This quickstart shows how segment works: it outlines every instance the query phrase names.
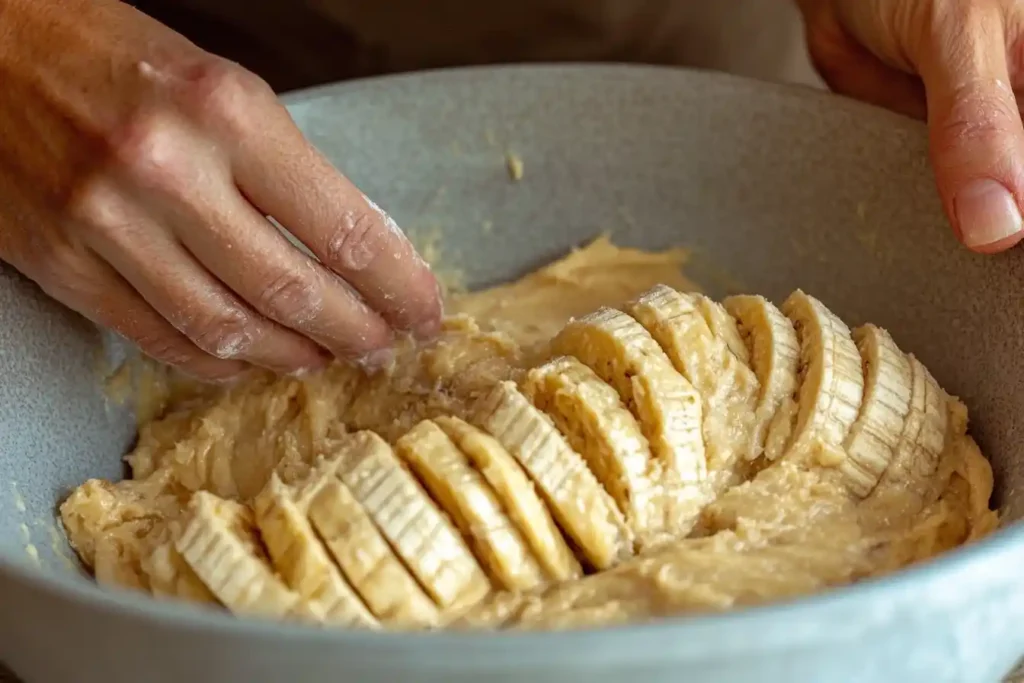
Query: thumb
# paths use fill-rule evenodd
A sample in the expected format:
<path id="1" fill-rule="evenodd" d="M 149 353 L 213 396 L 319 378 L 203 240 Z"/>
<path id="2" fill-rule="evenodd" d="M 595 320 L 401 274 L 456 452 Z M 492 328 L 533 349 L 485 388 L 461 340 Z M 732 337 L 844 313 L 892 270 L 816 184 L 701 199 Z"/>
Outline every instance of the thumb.
<path id="1" fill-rule="evenodd" d="M 940 195 L 957 236 L 966 247 L 982 253 L 995 253 L 1013 246 L 1024 237 L 1021 209 L 1024 197 L 1024 133 L 1008 70 L 1004 19 L 997 2 L 947 3 L 951 10 L 937 15 L 922 43 L 917 66 L 926 88 L 932 160 Z"/>

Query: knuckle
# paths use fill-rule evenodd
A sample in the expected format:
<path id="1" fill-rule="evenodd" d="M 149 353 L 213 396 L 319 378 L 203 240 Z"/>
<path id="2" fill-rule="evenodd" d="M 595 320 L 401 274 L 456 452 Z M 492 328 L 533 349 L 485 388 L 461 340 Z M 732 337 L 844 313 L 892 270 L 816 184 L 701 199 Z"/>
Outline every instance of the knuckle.
<path id="1" fill-rule="evenodd" d="M 212 356 L 222 359 L 232 359 L 242 357 L 250 350 L 257 337 L 254 321 L 245 311 L 232 307 L 226 307 L 215 312 L 189 319 L 180 328 L 183 333 L 192 340 L 195 345 Z"/>
<path id="2" fill-rule="evenodd" d="M 95 275 L 88 266 L 88 260 L 79 248 L 69 243 L 60 242 L 52 245 L 38 256 L 37 262 L 31 270 L 30 274 L 42 290 L 50 297 L 68 305 L 72 305 L 88 297 L 95 288 Z"/>
<path id="3" fill-rule="evenodd" d="M 165 119 L 157 115 L 139 114 L 133 116 L 107 136 L 106 145 L 109 155 L 117 168 L 127 173 L 136 181 L 150 187 L 160 188 L 175 184 L 185 168 L 182 163 L 182 146 L 179 131 Z"/>
<path id="4" fill-rule="evenodd" d="M 289 270 L 281 273 L 272 279 L 268 285 L 261 291 L 256 302 L 257 309 L 265 315 L 280 322 L 289 322 L 299 325 L 307 324 L 322 311 L 322 294 L 320 284 L 307 270 Z"/>
<path id="5" fill-rule="evenodd" d="M 201 119 L 219 123 L 240 124 L 246 120 L 254 100 L 265 100 L 272 96 L 272 90 L 261 78 L 232 62 L 211 56 L 191 67 L 185 75 L 182 93 L 190 110 Z"/>
<path id="6" fill-rule="evenodd" d="M 360 271 L 371 265 L 378 251 L 378 240 L 377 219 L 368 212 L 362 211 L 346 210 L 341 217 L 340 224 L 331 236 L 327 245 L 327 253 L 330 265 L 349 271 Z"/>
<path id="7" fill-rule="evenodd" d="M 134 334 L 134 342 L 145 354 L 157 361 L 176 367 L 187 367 L 195 362 L 200 351 L 172 335 L 162 334 L 158 331 L 146 331 Z"/>
<path id="8" fill-rule="evenodd" d="M 935 131 L 940 146 L 945 148 L 980 145 L 984 146 L 1001 145 L 1007 136 L 1013 135 L 1016 128 L 1019 124 L 1019 115 L 1014 101 L 999 90 L 980 84 L 970 84 L 959 88 L 952 95 L 952 104 Z"/>
<path id="9" fill-rule="evenodd" d="M 352 359 L 357 359 L 392 346 L 394 339 L 392 332 L 386 322 L 366 307 L 361 312 L 360 317 L 351 323 L 343 339 L 339 339 L 331 348 L 337 356 Z"/>

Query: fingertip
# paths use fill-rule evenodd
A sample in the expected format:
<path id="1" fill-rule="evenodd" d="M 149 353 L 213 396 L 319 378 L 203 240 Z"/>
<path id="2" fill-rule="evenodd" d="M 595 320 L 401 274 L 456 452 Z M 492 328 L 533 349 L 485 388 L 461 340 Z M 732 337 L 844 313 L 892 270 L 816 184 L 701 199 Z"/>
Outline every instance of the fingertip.
<path id="1" fill-rule="evenodd" d="M 1006 251 L 1017 245 L 1024 238 L 1024 234 L 1018 234 L 990 244 L 971 247 L 967 248 L 976 253 L 986 255 L 991 255 L 1001 253 Z"/>
<path id="2" fill-rule="evenodd" d="M 417 340 L 431 340 L 438 336 L 440 332 L 444 315 L 444 301 L 440 283 L 432 273 L 428 271 L 429 285 L 425 289 L 432 294 L 419 310 L 416 318 L 409 329 Z"/>
<path id="3" fill-rule="evenodd" d="M 983 178 L 973 180 L 965 184 L 955 193 L 952 204 L 954 229 L 959 239 L 967 248 L 980 253 L 998 253 L 1011 247 L 1024 238 L 1024 221 L 1017 198 L 1006 185 L 994 179 Z"/>

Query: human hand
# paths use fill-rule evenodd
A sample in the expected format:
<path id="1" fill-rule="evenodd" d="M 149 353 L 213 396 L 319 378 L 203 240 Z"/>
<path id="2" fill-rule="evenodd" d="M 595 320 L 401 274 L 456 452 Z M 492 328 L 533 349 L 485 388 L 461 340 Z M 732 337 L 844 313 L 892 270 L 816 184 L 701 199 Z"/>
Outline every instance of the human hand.
<path id="1" fill-rule="evenodd" d="M 805 19 L 810 55 L 822 76 L 833 90 L 919 118 L 928 118 L 932 161 L 942 202 L 958 238 L 967 248 L 984 253 L 1001 252 L 1023 239 L 1021 209 L 1024 204 L 1024 134 L 1016 92 L 1024 90 L 1024 3 L 1008 0 L 797 0 Z"/>
<path id="2" fill-rule="evenodd" d="M 69 307 L 135 341 L 149 356 L 209 379 L 230 378 L 253 364 L 283 373 L 323 365 L 331 355 L 379 363 L 398 329 L 429 337 L 438 329 L 441 309 L 436 280 L 391 220 L 344 178 L 304 139 L 270 89 L 253 74 L 205 52 L 176 33 L 117 0 L 0 0 L 0 256 Z M 317 255 L 315 261 L 290 244 L 268 219 L 269 214 Z"/>

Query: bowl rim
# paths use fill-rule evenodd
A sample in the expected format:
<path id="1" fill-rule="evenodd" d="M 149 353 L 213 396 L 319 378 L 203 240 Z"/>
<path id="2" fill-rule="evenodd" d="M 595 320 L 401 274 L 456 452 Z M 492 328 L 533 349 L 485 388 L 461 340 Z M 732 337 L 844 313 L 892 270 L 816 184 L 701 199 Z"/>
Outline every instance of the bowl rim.
<path id="1" fill-rule="evenodd" d="M 515 669 L 582 663 L 595 669 L 612 664 L 694 661 L 722 656 L 748 656 L 781 648 L 820 647 L 823 641 L 847 641 L 902 618 L 922 621 L 953 606 L 988 599 L 1003 603 L 1007 590 L 1020 590 L 1019 567 L 1024 566 L 1024 522 L 1015 522 L 985 538 L 893 574 L 799 598 L 721 612 L 668 617 L 644 624 L 553 632 L 461 632 L 447 631 L 404 633 L 320 628 L 292 623 L 236 616 L 182 601 L 163 601 L 126 589 L 102 586 L 73 572 L 41 571 L 37 564 L 0 551 L 0 575 L 59 600 L 71 601 L 98 613 L 186 630 L 203 635 L 231 635 L 314 647 L 345 648 L 345 656 L 356 661 L 379 661 L 380 654 L 401 650 L 411 665 L 439 670 L 478 667 Z M 879 108 L 802 85 L 772 83 L 700 69 L 628 64 L 543 63 L 445 68 L 332 83 L 286 93 L 280 98 L 288 107 L 362 89 L 401 84 L 442 84 L 467 78 L 486 78 L 495 72 L 546 73 L 570 77 L 625 72 L 734 91 L 739 90 L 795 101 L 815 102 L 819 108 L 846 111 L 905 132 L 920 133 L 921 123 Z"/>

